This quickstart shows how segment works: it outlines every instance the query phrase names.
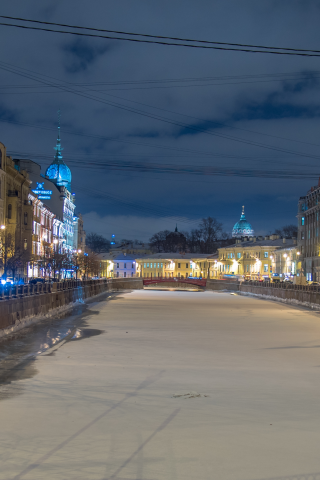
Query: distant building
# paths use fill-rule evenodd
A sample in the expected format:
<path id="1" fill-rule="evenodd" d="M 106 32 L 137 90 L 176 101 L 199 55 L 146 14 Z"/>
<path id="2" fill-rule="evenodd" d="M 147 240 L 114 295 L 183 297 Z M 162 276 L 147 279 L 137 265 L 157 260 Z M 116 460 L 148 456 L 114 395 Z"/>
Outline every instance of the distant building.
<path id="1" fill-rule="evenodd" d="M 60 136 L 60 125 L 59 123 L 57 143 L 55 148 L 56 152 L 54 159 L 50 166 L 47 168 L 45 176 L 41 174 L 41 166 L 33 161 L 26 159 L 18 159 L 14 160 L 16 167 L 19 171 L 25 170 L 29 175 L 30 180 L 32 181 L 31 188 L 31 193 L 37 198 L 55 215 L 54 230 L 54 237 L 59 243 L 57 249 L 60 252 L 72 253 L 74 249 L 74 223 L 75 211 L 74 196 L 71 192 L 71 172 L 69 168 L 63 161 L 61 152 L 62 150 Z M 63 230 L 63 234 L 61 237 L 61 224 Z"/>
<path id="2" fill-rule="evenodd" d="M 263 237 L 244 237 L 241 239 L 237 239 L 235 244 L 222 248 L 218 248 L 218 258 L 211 261 L 210 274 L 210 278 L 220 278 L 226 275 L 240 275 L 255 280 L 264 277 L 271 277 L 278 269 L 278 273 L 285 273 L 288 275 L 295 275 L 297 268 L 296 239 L 288 239 L 282 238 L 278 235 L 271 235 Z"/>
<path id="3" fill-rule="evenodd" d="M 320 253 L 319 249 L 320 221 L 319 215 L 320 209 L 320 177 L 319 180 L 318 185 L 311 187 L 306 196 L 300 197 L 298 204 L 298 212 L 297 216 L 298 220 L 298 237 L 297 242 L 300 255 L 300 261 L 298 267 L 298 271 L 301 275 L 305 275 L 308 280 L 320 281 Z"/>
<path id="4" fill-rule="evenodd" d="M 73 248 L 76 250 L 80 250 L 83 252 L 85 252 L 86 245 L 85 240 L 86 242 L 86 233 L 84 229 L 84 225 L 83 220 L 81 213 L 79 213 L 78 216 L 75 216 L 73 221 L 74 231 L 74 239 Z"/>
<path id="5" fill-rule="evenodd" d="M 121 278 L 136 277 L 136 260 L 135 256 L 124 253 L 124 254 L 121 253 L 113 257 L 113 278 Z"/>
<path id="6" fill-rule="evenodd" d="M 0 237 L 2 262 L 4 266 L 1 271 L 1 276 L 6 269 L 8 274 L 16 279 L 27 279 L 27 261 L 31 258 L 32 238 L 32 219 L 33 215 L 32 206 L 28 198 L 30 182 L 29 176 L 26 171 L 20 171 L 15 164 L 11 157 L 6 155 L 6 147 L 0 142 L 0 226 L 1 224 Z"/>
<path id="7" fill-rule="evenodd" d="M 147 255 L 143 258 L 137 258 L 137 276 L 145 278 L 154 278 L 159 277 L 168 278 L 172 277 L 179 278 L 197 277 L 208 278 L 209 266 L 208 258 L 211 256 L 205 254 L 163 253 L 158 253 L 151 255 Z"/>
<path id="8" fill-rule="evenodd" d="M 32 255 L 31 260 L 28 265 L 28 277 L 34 277 L 45 276 L 44 268 L 44 265 L 38 264 L 40 260 L 50 256 L 54 239 L 53 235 L 54 225 L 54 219 L 55 215 L 44 205 L 42 201 L 37 198 L 37 196 L 29 193 L 28 198 L 33 207 L 33 224 L 32 247 Z"/>
<path id="9" fill-rule="evenodd" d="M 232 232 L 232 237 L 236 238 L 240 238 L 245 236 L 249 236 L 250 237 L 254 235 L 254 231 L 251 225 L 246 219 L 244 211 L 244 205 L 242 208 L 242 213 L 240 219 L 234 226 Z"/>
<path id="10" fill-rule="evenodd" d="M 137 255 L 151 254 L 153 252 L 152 251 L 148 243 L 142 243 L 142 244 L 131 242 L 127 242 L 129 243 L 111 245 L 110 249 L 110 253 L 115 254 L 120 253 L 124 253 L 128 254 Z"/>

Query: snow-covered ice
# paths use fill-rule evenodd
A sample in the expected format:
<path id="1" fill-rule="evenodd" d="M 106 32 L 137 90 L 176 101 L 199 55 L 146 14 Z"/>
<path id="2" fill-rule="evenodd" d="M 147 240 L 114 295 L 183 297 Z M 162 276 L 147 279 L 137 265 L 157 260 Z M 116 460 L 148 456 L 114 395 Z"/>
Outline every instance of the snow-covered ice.
<path id="1" fill-rule="evenodd" d="M 91 315 L 86 315 L 87 326 L 92 332 L 85 335 L 86 327 L 81 327 L 82 333 L 77 339 L 59 343 L 37 357 L 34 366 L 38 373 L 5 386 L 9 394 L 0 401 L 1 480 L 21 479 L 30 480 L 101 480 L 105 479 L 186 480 L 249 480 L 310 478 L 320 478 L 320 314 L 306 309 L 250 297 L 212 292 L 185 292 L 143 290 L 124 294 L 93 306 Z"/>

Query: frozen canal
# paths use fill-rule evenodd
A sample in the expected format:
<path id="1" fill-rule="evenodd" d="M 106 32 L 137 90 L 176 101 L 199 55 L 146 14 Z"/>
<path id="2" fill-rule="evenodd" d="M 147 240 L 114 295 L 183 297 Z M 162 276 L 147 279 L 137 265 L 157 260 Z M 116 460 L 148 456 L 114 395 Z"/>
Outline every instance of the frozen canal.
<path id="1" fill-rule="evenodd" d="M 41 347 L 36 343 L 27 345 L 24 337 L 0 344 L 0 378 L 4 383 L 0 388 L 0 438 L 1 452 L 0 479 L 51 480 L 204 480 L 320 479 L 320 313 L 227 293 L 201 292 L 143 291 L 121 294 L 111 299 L 91 305 L 84 315 L 76 320 L 60 320 L 62 334 L 57 336 L 57 326 L 42 339 L 43 325 L 33 331 L 40 339 Z M 31 356 L 32 347 L 40 352 L 34 361 Z M 25 350 L 28 355 L 19 357 L 19 349 Z"/>

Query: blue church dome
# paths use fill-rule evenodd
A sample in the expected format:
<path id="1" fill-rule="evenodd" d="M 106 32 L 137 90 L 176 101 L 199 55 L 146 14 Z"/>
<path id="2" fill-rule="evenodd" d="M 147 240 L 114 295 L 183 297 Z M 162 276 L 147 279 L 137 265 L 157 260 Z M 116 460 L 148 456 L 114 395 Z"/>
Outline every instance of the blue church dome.
<path id="1" fill-rule="evenodd" d="M 63 158 L 61 152 L 64 149 L 61 147 L 60 132 L 60 120 L 59 118 L 58 133 L 57 144 L 55 148 L 56 152 L 54 160 L 51 164 L 47 169 L 45 175 L 58 186 L 63 186 L 70 191 L 71 189 L 71 180 L 72 178 L 71 171 L 68 166 L 64 163 Z"/>
<path id="2" fill-rule="evenodd" d="M 244 205 L 242 208 L 242 213 L 240 219 L 234 226 L 232 232 L 232 237 L 241 238 L 239 237 L 248 236 L 252 236 L 254 235 L 254 231 L 251 225 L 246 219 L 244 212 Z"/>

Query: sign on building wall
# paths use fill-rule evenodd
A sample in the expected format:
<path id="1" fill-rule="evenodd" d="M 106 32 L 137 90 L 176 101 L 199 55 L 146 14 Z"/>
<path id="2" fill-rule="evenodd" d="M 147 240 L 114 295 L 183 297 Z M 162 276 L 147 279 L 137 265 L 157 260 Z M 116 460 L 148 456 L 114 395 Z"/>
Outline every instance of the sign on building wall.
<path id="1" fill-rule="evenodd" d="M 37 195 L 38 195 L 38 199 L 42 200 L 51 199 L 52 191 L 53 190 L 45 190 L 44 187 L 44 182 L 36 182 L 37 184 L 37 188 L 32 190 L 33 193 Z"/>

